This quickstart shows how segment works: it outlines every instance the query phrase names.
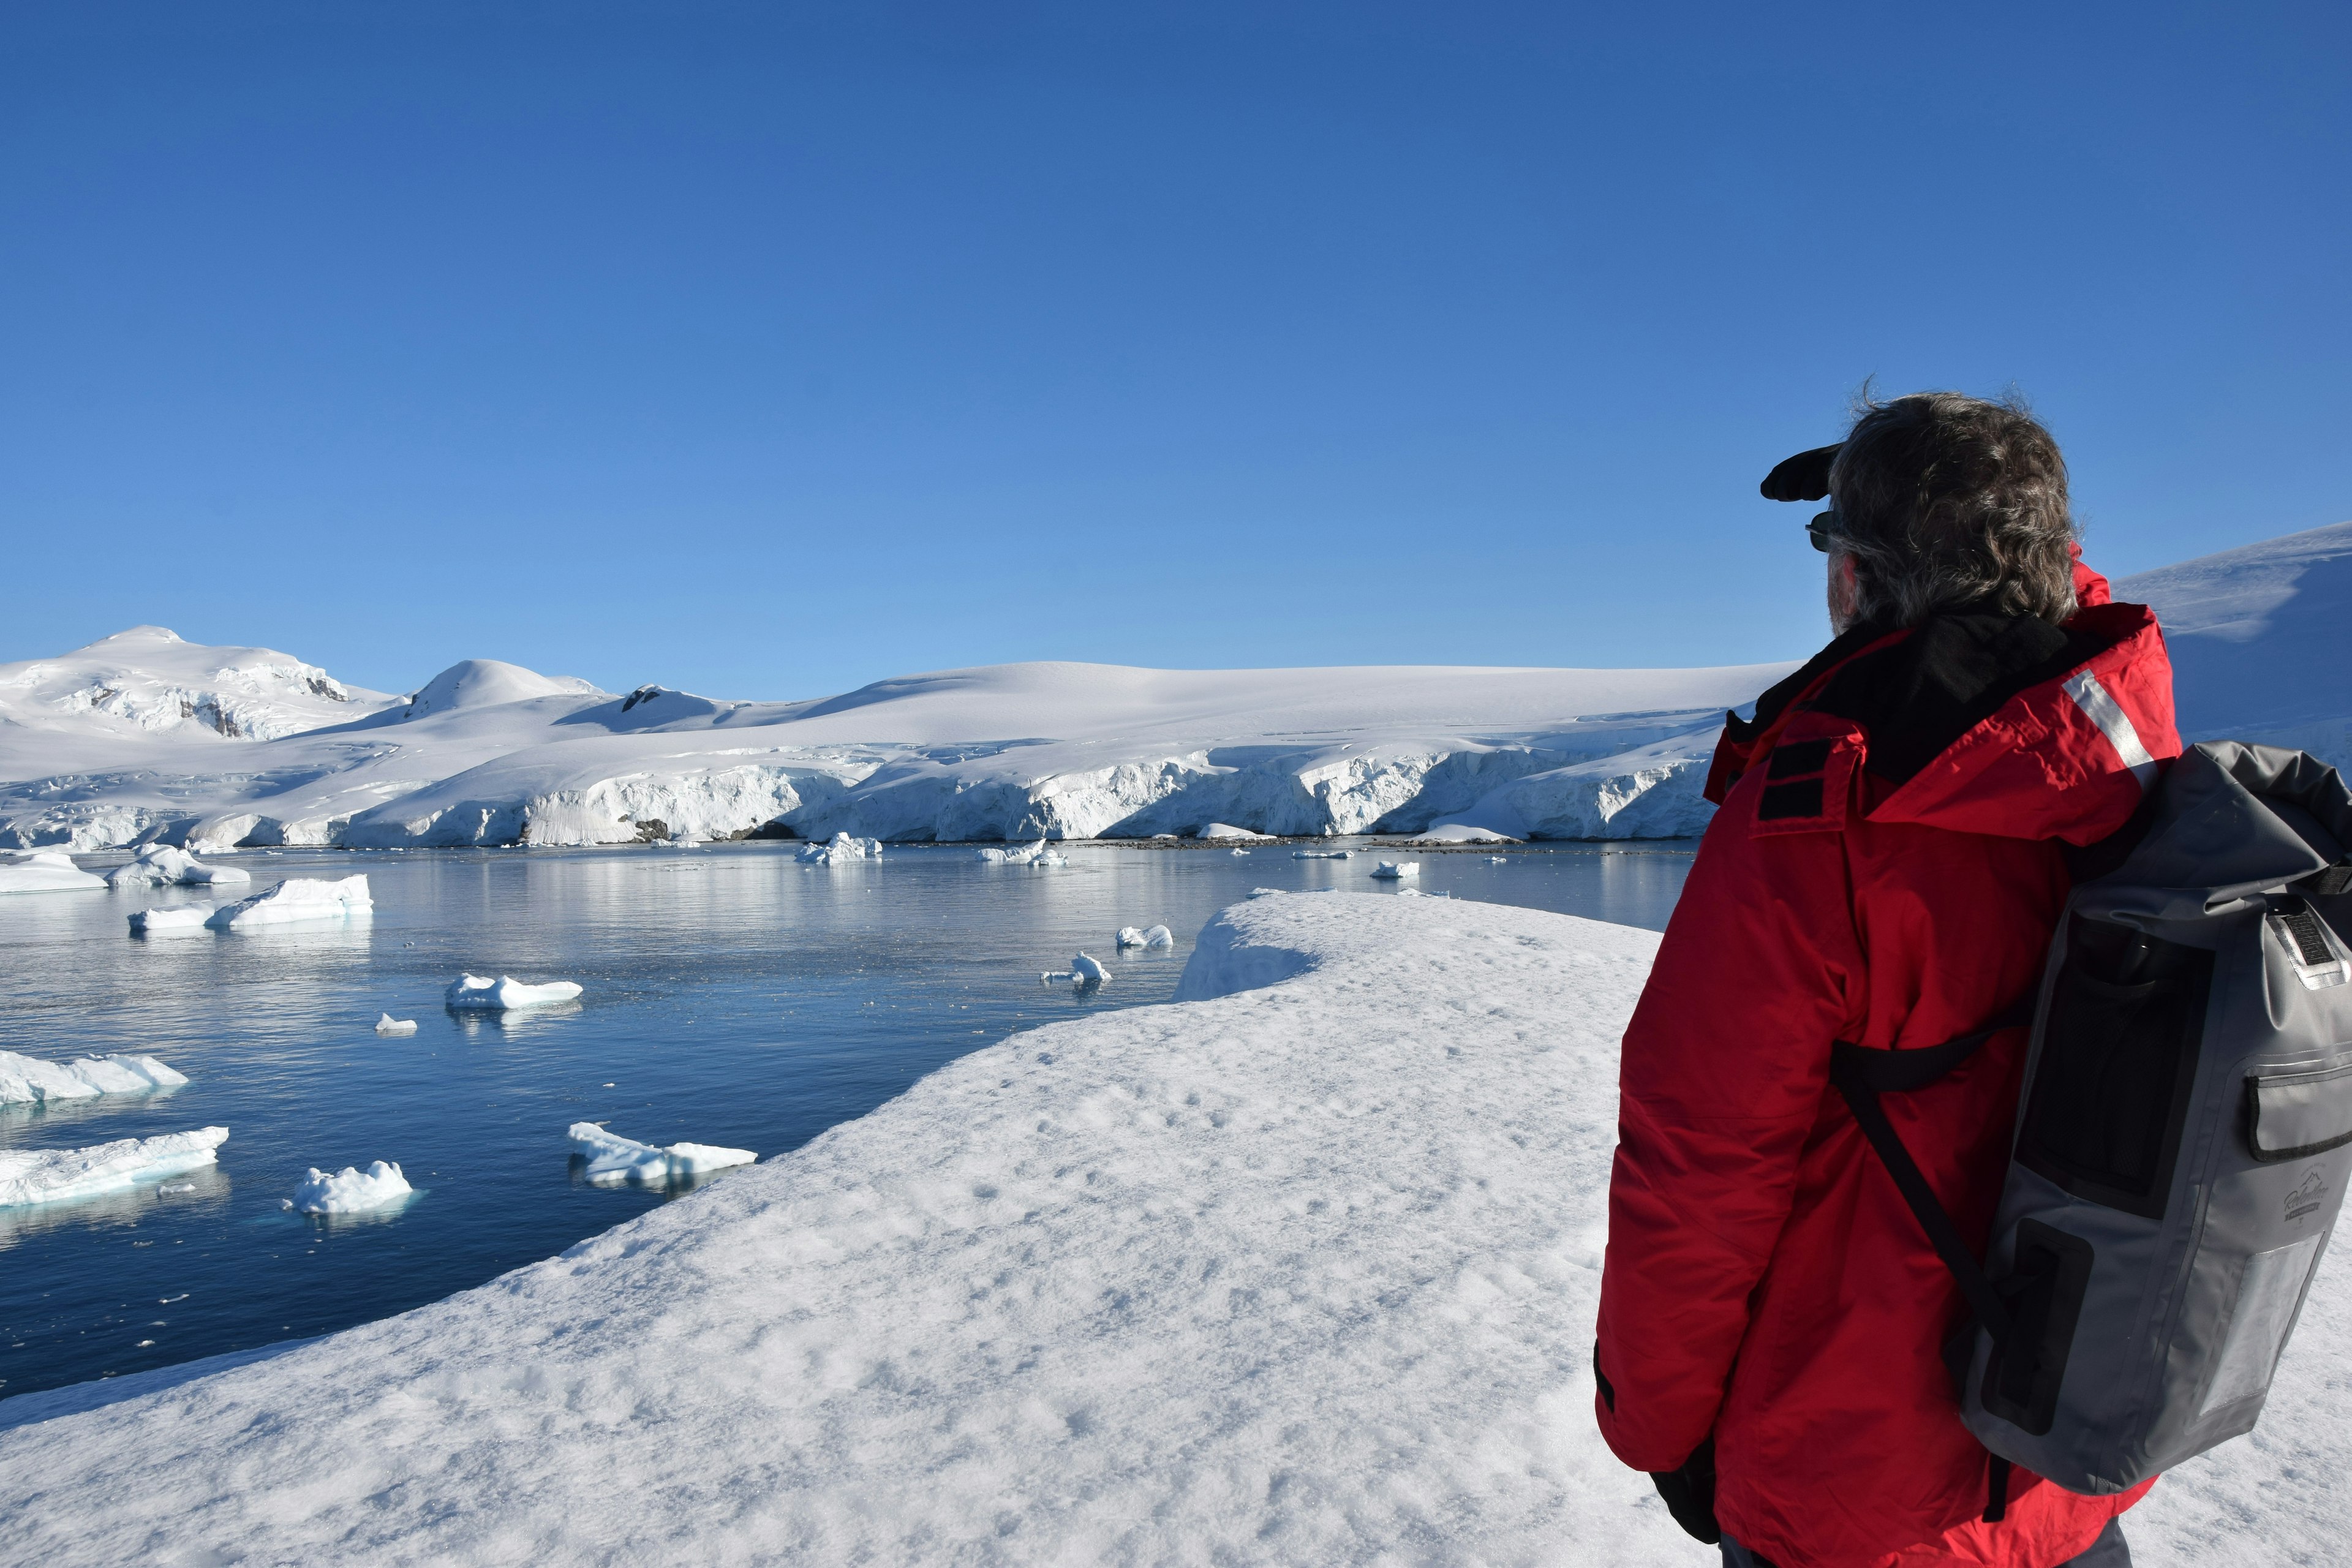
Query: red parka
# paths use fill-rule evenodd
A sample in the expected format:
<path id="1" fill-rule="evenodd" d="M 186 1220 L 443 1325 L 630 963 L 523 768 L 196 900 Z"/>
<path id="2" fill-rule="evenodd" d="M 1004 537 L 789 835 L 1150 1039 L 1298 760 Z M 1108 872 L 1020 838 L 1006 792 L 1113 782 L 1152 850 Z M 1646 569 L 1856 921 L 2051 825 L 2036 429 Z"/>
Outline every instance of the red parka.
<path id="1" fill-rule="evenodd" d="M 1986 1524 L 1990 1457 L 1962 1424 L 1939 1347 L 1968 1316 L 1958 1289 L 1828 1079 L 1832 1043 L 1922 1048 L 1979 1028 L 2032 987 L 2071 885 L 2062 845 L 2084 846 L 2125 826 L 2164 760 L 2178 755 L 2168 661 L 2151 611 L 2108 601 L 2104 580 L 2078 567 L 2079 612 L 2063 626 L 1996 614 L 1942 614 L 1906 632 L 1848 632 L 1726 729 L 1707 789 L 1720 808 L 1710 825 L 1623 1042 L 1619 1131 L 1596 1355 L 1599 1423 L 1618 1458 L 1643 1471 L 1675 1470 L 1711 1435 L 1716 1441 L 1717 1515 L 1726 1531 L 1780 1568 L 1964 1563 L 2048 1568 L 2077 1553 L 2146 1488 L 2114 1498 L 2078 1497 L 2019 1469 L 2009 1481 L 2006 1520 Z M 2021 1028 L 1997 1036 L 1958 1071 L 1919 1092 L 1885 1098 L 1889 1117 L 1971 1245 L 1984 1246 L 2003 1179 L 2027 1037 Z"/>

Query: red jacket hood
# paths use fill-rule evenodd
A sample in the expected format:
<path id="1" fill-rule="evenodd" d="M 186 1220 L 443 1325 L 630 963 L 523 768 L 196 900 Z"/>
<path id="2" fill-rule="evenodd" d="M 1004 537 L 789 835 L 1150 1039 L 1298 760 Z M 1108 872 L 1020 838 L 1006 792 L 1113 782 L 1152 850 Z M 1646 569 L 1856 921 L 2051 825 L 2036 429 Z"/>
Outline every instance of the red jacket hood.
<path id="1" fill-rule="evenodd" d="M 1861 781 L 1853 805 L 1873 821 L 1910 823 L 2006 837 L 2094 842 L 2125 825 L 2162 763 L 2180 752 L 2172 708 L 2170 667 L 2158 620 L 2146 605 L 2113 602 L 2105 579 L 2080 562 L 2075 566 L 2078 611 L 2061 627 L 2030 617 L 1964 611 L 1940 614 L 1914 627 L 1887 632 L 1865 627 L 1846 632 L 1759 700 L 1753 721 L 1729 715 L 1711 766 L 1706 796 L 1719 805 L 1738 778 L 1783 746 L 1805 752 L 1803 772 Z"/>

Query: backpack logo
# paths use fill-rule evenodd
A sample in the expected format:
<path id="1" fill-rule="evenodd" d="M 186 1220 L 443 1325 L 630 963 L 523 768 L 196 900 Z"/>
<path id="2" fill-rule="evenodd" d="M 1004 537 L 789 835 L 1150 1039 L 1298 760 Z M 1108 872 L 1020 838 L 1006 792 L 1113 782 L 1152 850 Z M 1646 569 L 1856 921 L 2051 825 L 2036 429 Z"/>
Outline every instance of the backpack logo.
<path id="1" fill-rule="evenodd" d="M 2318 1210 L 2323 1205 L 2326 1188 L 2318 1171 L 2315 1169 L 2285 1197 L 2285 1220 L 2292 1222 Z"/>

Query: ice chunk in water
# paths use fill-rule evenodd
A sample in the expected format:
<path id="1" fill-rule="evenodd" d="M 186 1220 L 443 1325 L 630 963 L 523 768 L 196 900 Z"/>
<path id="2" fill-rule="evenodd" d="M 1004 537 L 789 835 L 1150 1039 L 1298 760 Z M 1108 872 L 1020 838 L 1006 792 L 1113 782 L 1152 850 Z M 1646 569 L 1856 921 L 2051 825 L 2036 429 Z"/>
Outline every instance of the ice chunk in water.
<path id="1" fill-rule="evenodd" d="M 134 912 L 127 918 L 131 933 L 142 934 L 173 931 L 191 931 L 202 929 L 214 912 L 214 906 L 190 905 L 146 910 Z"/>
<path id="2" fill-rule="evenodd" d="M 1147 949 L 1172 947 L 1173 938 L 1170 929 L 1164 925 L 1155 925 L 1143 931 L 1143 944 Z"/>
<path id="3" fill-rule="evenodd" d="M 1120 928 L 1116 936 L 1117 946 L 1122 949 L 1132 947 L 1140 948 L 1146 944 L 1146 934 L 1140 928 L 1128 926 Z"/>
<path id="4" fill-rule="evenodd" d="M 139 1093 L 184 1085 L 189 1079 L 151 1056 L 118 1055 L 55 1064 L 0 1050 L 0 1103 L 39 1103 L 113 1094 Z"/>
<path id="5" fill-rule="evenodd" d="M 259 926 L 364 917 L 372 913 L 373 906 L 366 875 L 361 874 L 337 880 L 288 879 L 263 892 L 215 910 L 205 923 L 215 930 L 243 930 Z"/>
<path id="6" fill-rule="evenodd" d="M 376 1033 L 383 1036 L 406 1036 L 415 1034 L 418 1027 L 416 1021 L 396 1019 L 387 1013 L 383 1013 L 373 1026 Z"/>
<path id="7" fill-rule="evenodd" d="M 1371 874 L 1372 878 L 1383 879 L 1398 879 L 1419 877 L 1421 865 L 1416 861 L 1406 861 L 1401 862 L 1381 861 Z"/>
<path id="8" fill-rule="evenodd" d="M 599 1184 L 634 1183 L 654 1184 L 753 1163 L 759 1158 L 754 1152 L 681 1142 L 667 1147 L 651 1146 L 609 1132 L 593 1122 L 572 1123 L 568 1133 L 574 1152 L 588 1159 L 587 1179 Z"/>
<path id="9" fill-rule="evenodd" d="M 1272 837 L 1245 827 L 1222 823 L 1213 822 L 1201 828 L 1197 836 L 1202 840 L 1230 839 L 1261 840 Z"/>
<path id="10" fill-rule="evenodd" d="M 882 858 L 882 845 L 879 839 L 863 839 L 842 830 L 828 843 L 810 843 L 798 853 L 797 859 L 803 863 L 842 865 Z"/>
<path id="11" fill-rule="evenodd" d="M 1003 864 L 1007 859 L 1007 851 L 999 847 L 982 847 L 976 852 L 976 858 L 982 863 Z"/>
<path id="12" fill-rule="evenodd" d="M 536 984 L 526 984 L 503 976 L 495 981 L 467 973 L 450 984 L 445 993 L 445 1005 L 455 1009 L 507 1010 L 568 1001 L 580 996 L 583 988 L 576 983 L 560 981 Z"/>
<path id="13" fill-rule="evenodd" d="M 1334 851 L 1298 850 L 1293 852 L 1293 859 L 1347 859 L 1351 858 L 1351 851 L 1342 849 Z"/>
<path id="14" fill-rule="evenodd" d="M 1107 982 L 1111 978 L 1111 973 L 1098 961 L 1082 950 L 1073 959 L 1072 973 L 1079 982 L 1099 984 Z"/>
<path id="15" fill-rule="evenodd" d="M 372 1163 L 365 1172 L 349 1166 L 332 1176 L 317 1168 L 310 1168 L 295 1195 L 291 1205 L 301 1213 L 321 1215 L 354 1213 L 381 1208 L 404 1202 L 414 1191 L 398 1164 L 379 1160 Z"/>
<path id="16" fill-rule="evenodd" d="M 215 1148 L 230 1136 L 226 1128 L 210 1127 L 190 1131 L 142 1139 L 126 1139 L 76 1150 L 0 1150 L 0 1207 L 66 1201 L 122 1189 L 215 1163 Z"/>
<path id="17" fill-rule="evenodd" d="M 250 873 L 239 868 L 205 866 L 180 847 L 154 843 L 141 849 L 134 859 L 114 869 L 104 878 L 108 887 L 118 889 L 167 885 L 237 885 L 250 882 Z"/>
<path id="18" fill-rule="evenodd" d="M 102 889 L 107 886 L 102 879 L 80 869 L 68 855 L 57 852 L 35 852 L 0 865 L 0 894 Z"/>

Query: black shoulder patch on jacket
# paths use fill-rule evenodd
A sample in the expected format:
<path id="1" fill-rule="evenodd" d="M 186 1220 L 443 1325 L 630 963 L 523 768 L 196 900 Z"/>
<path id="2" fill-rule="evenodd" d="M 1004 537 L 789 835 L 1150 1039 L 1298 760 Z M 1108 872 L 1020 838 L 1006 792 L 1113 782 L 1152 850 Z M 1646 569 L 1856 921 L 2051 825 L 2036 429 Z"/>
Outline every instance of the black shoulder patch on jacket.
<path id="1" fill-rule="evenodd" d="M 1743 720 L 1735 712 L 1726 712 L 1727 730 L 1737 744 L 1750 745 L 1825 671 L 1852 656 L 1856 650 L 1886 635 L 1885 628 L 1857 626 L 1834 638 L 1798 669 L 1765 691 L 1756 700 L 1754 719 Z"/>
<path id="2" fill-rule="evenodd" d="M 1778 780 L 1822 773 L 1826 765 L 1832 741 L 1827 737 L 1814 740 L 1794 742 L 1783 741 L 1769 754 L 1767 775 L 1769 780 Z"/>
<path id="3" fill-rule="evenodd" d="M 1796 818 L 1817 819 L 1823 816 L 1824 781 L 1818 777 L 1795 782 L 1767 785 L 1761 792 L 1758 811 L 1759 821 L 1770 821 Z"/>
<path id="4" fill-rule="evenodd" d="M 1808 706 L 1813 710 L 1856 721 L 1869 735 L 1868 772 L 1898 785 L 1908 781 L 1963 735 L 1997 711 L 2021 690 L 2062 678 L 2108 647 L 2103 638 L 2054 626 L 2034 616 L 1962 611 L 1932 616 L 1901 641 L 1853 660 L 1834 675 Z"/>

